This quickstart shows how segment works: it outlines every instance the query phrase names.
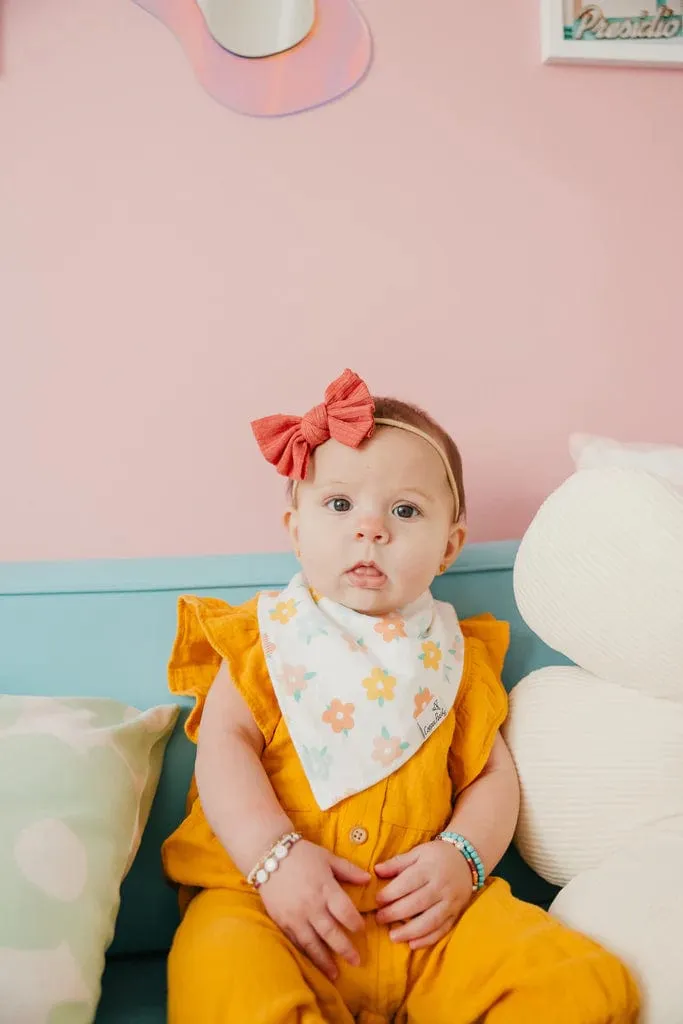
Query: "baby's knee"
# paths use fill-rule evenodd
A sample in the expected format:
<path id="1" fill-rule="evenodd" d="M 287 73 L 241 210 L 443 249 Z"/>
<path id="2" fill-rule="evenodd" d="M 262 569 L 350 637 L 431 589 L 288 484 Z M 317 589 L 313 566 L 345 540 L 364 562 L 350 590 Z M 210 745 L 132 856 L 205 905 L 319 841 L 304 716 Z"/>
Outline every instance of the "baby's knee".
<path id="1" fill-rule="evenodd" d="M 278 950 L 277 936 L 269 936 L 269 930 L 251 921 L 226 913 L 213 916 L 199 915 L 194 919 L 188 914 L 176 933 L 168 959 L 168 1024 L 203 1024 L 207 1021 L 223 1019 L 248 1019 L 257 993 L 261 991 L 263 979 L 260 974 L 264 960 L 272 964 Z"/>
<path id="2" fill-rule="evenodd" d="M 555 1024 L 634 1024 L 639 1020 L 640 996 L 634 978 L 621 960 L 586 937 L 561 928 L 540 931 L 536 943 L 530 943 L 521 960 L 513 956 L 505 971 L 506 993 L 494 1002 L 485 1018 L 488 1024 L 516 1024 L 520 1021 L 551 1021 Z"/>
<path id="3" fill-rule="evenodd" d="M 277 936 L 270 934 L 271 928 L 230 913 L 222 912 L 212 916 L 203 915 L 197 920 L 192 920 L 189 914 L 177 930 L 169 956 L 169 977 L 188 971 L 195 977 L 208 975 L 213 976 L 218 972 L 224 972 L 226 965 L 230 965 L 231 973 L 236 977 L 243 977 L 254 969 L 254 965 L 273 940 L 277 943 Z"/>
<path id="4" fill-rule="evenodd" d="M 541 999 L 548 1013 L 552 1010 L 552 1017 L 545 1017 L 561 1024 L 634 1024 L 639 1018 L 640 994 L 632 974 L 618 957 L 582 936 L 576 936 L 573 954 L 566 958 L 559 957 L 555 969 L 550 965 L 543 978 Z M 531 999 L 536 998 L 531 985 Z"/>
<path id="5" fill-rule="evenodd" d="M 586 1006 L 595 1006 L 596 1012 L 590 1020 L 595 1020 L 595 1024 L 634 1024 L 639 1018 L 641 1000 L 638 986 L 630 970 L 617 956 L 604 949 L 598 947 L 595 953 L 587 958 L 586 967 L 578 980 L 579 986 L 583 986 Z"/>

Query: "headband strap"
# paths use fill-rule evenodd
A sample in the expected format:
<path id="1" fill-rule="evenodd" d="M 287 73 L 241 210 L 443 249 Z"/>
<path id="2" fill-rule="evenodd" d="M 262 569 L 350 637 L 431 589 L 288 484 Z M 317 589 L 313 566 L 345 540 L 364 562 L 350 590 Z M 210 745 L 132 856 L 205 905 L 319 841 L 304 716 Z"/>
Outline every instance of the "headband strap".
<path id="1" fill-rule="evenodd" d="M 455 513 L 454 518 L 457 523 L 460 517 L 460 505 L 459 492 L 450 462 L 444 450 L 437 440 L 421 429 L 401 421 L 384 418 L 375 418 L 375 424 L 394 427 L 412 433 L 428 442 L 441 458 L 454 499 L 455 505 Z"/>
<path id="2" fill-rule="evenodd" d="M 311 455 L 316 448 L 331 438 L 356 449 L 374 433 L 375 425 L 388 426 L 412 433 L 429 443 L 441 458 L 455 502 L 455 522 L 460 518 L 460 501 L 458 488 L 450 462 L 443 448 L 436 439 L 422 429 L 398 420 L 374 417 L 375 405 L 365 382 L 351 370 L 347 369 L 326 389 L 324 401 L 302 417 L 283 415 L 270 416 L 252 422 L 252 429 L 264 457 L 275 466 L 278 472 L 294 481 L 293 492 L 295 497 L 297 482 L 306 478 Z"/>

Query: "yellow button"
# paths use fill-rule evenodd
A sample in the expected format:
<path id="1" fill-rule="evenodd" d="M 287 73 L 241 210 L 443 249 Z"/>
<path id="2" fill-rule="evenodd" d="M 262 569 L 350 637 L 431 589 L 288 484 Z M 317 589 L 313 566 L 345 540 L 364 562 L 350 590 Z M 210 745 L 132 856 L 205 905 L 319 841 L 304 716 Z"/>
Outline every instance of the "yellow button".
<path id="1" fill-rule="evenodd" d="M 356 845 L 362 845 L 366 843 L 368 839 L 368 831 L 364 828 L 359 826 L 354 828 L 350 832 L 349 837 L 352 843 Z"/>

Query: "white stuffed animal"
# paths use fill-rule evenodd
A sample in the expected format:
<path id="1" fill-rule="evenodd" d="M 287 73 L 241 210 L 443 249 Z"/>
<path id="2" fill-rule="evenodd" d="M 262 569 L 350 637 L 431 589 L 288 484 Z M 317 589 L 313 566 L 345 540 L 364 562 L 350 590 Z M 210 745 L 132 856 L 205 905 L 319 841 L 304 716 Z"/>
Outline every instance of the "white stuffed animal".
<path id="1" fill-rule="evenodd" d="M 683 489 L 644 468 L 630 468 L 622 450 L 616 465 L 578 470 L 541 507 L 522 542 L 515 568 L 515 595 L 522 617 L 539 637 L 578 666 L 548 667 L 530 674 L 513 689 L 506 737 L 518 769 L 522 790 L 522 807 L 516 842 L 524 858 L 544 879 L 563 887 L 550 911 L 568 925 L 596 939 L 630 966 L 643 992 L 643 1020 L 650 1024 L 683 1024 Z M 594 464 L 581 441 L 578 464 Z M 634 461 L 642 467 L 642 449 Z"/>

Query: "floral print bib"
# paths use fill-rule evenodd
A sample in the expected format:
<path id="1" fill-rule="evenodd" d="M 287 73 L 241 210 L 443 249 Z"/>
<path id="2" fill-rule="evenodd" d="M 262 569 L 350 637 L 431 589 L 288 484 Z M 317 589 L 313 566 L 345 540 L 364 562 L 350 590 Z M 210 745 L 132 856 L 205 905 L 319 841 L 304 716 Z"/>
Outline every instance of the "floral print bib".
<path id="1" fill-rule="evenodd" d="M 367 616 L 313 593 L 298 573 L 282 593 L 262 593 L 257 603 L 261 640 L 274 692 L 319 807 L 324 810 L 369 787 L 393 773 L 413 755 L 446 718 L 454 702 L 463 672 L 464 642 L 457 616 L 451 604 L 436 601 L 429 591 L 405 608 L 382 617 Z"/>

